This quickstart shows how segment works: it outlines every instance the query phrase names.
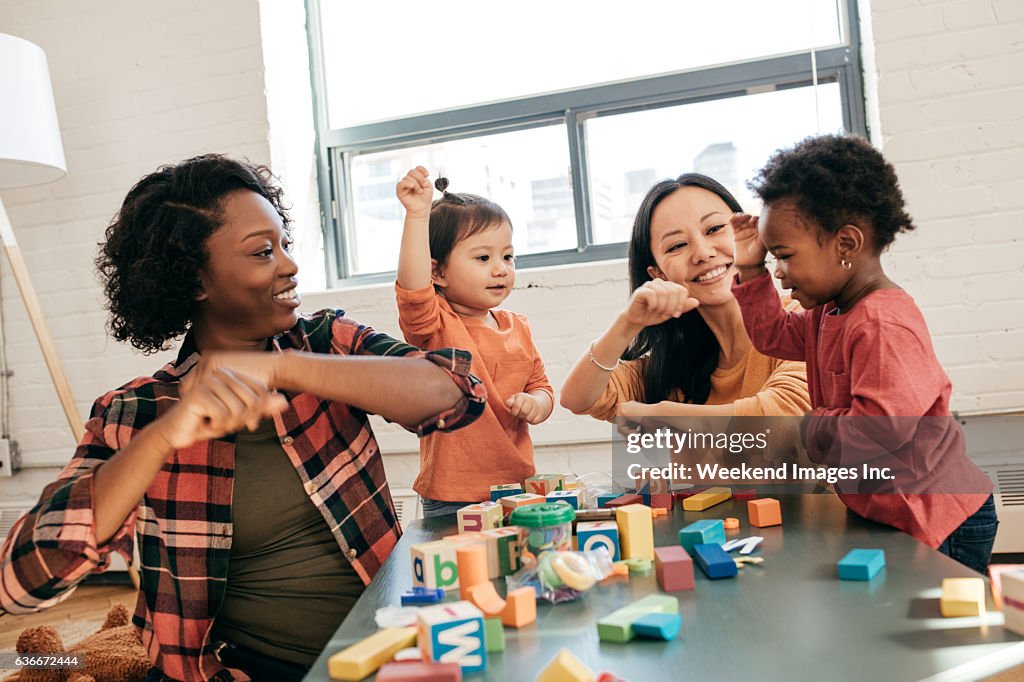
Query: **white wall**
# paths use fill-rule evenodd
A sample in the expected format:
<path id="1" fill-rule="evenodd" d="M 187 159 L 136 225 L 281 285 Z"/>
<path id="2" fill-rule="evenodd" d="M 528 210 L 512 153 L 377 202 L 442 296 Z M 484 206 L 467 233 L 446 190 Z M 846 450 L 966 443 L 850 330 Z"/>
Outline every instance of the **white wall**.
<path id="1" fill-rule="evenodd" d="M 105 338 L 103 313 L 91 263 L 104 227 L 132 182 L 161 164 L 213 149 L 287 167 L 285 184 L 298 211 L 307 283 L 323 277 L 314 271 L 319 245 L 311 175 L 311 139 L 300 101 L 304 73 L 288 78 L 291 69 L 304 68 L 295 51 L 297 14 L 254 1 L 151 3 L 0 0 L 0 30 L 37 42 L 48 53 L 69 167 L 69 177 L 51 185 L 3 194 L 83 415 L 95 396 L 137 374 L 151 373 L 167 356 L 144 358 Z M 891 274 L 919 300 L 933 329 L 937 348 L 956 385 L 954 408 L 974 412 L 1024 408 L 1024 245 L 1024 173 L 1024 62 L 1024 4 L 1017 0 L 940 1 L 877 0 L 864 12 L 877 40 L 871 69 L 878 85 L 869 105 L 881 128 L 874 135 L 897 168 L 920 231 L 899 238 L 890 258 Z M 509 306 L 528 315 L 556 389 L 577 356 L 611 319 L 626 297 L 625 263 L 617 262 L 521 272 Z M 59 464 L 68 458 L 73 446 L 5 262 L 0 287 L 13 376 L 13 431 L 27 465 Z M 540 469 L 584 471 L 607 463 L 609 426 L 557 410 L 551 420 L 535 430 Z M 303 295 L 307 311 L 328 305 L 344 307 L 358 320 L 397 334 L 392 289 L 377 286 Z M 408 486 L 416 472 L 415 439 L 383 425 L 379 431 L 394 486 Z M 280 105 L 281 90 L 286 90 L 291 107 Z M 273 49 L 261 50 L 261 33 Z"/>

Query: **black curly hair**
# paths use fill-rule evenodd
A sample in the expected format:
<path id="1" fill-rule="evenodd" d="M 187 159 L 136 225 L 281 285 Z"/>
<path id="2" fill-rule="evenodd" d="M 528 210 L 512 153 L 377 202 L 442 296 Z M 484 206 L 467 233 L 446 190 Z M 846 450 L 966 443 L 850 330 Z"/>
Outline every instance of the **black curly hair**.
<path id="1" fill-rule="evenodd" d="M 147 354 L 167 349 L 167 342 L 185 333 L 192 322 L 196 297 L 201 290 L 200 271 L 208 262 L 207 238 L 223 225 L 222 202 L 229 193 L 242 190 L 252 191 L 266 198 L 278 212 L 287 233 L 291 221 L 282 202 L 283 193 L 267 167 L 217 154 L 206 154 L 163 167 L 141 179 L 127 194 L 118 213 L 107 228 L 95 264 L 107 299 L 108 329 L 115 339 L 127 342 Z"/>
<path id="2" fill-rule="evenodd" d="M 869 224 L 876 252 L 882 252 L 892 243 L 898 233 L 913 230 L 915 226 L 905 208 L 905 203 L 894 168 L 867 140 L 855 135 L 824 135 L 806 138 L 791 148 L 776 152 L 748 185 L 767 206 L 785 200 L 793 201 L 797 209 L 827 233 L 834 234 L 845 224 Z"/>

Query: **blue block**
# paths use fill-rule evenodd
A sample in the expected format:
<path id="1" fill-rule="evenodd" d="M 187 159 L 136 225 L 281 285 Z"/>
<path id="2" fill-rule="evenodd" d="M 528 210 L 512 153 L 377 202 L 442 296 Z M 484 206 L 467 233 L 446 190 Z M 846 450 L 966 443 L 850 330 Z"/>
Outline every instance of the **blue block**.
<path id="1" fill-rule="evenodd" d="M 637 636 L 649 639 L 657 639 L 667 641 L 675 639 L 678 635 L 681 628 L 682 619 L 681 614 L 649 613 L 632 622 L 632 626 Z"/>
<path id="2" fill-rule="evenodd" d="M 694 544 L 691 552 L 694 559 L 710 580 L 737 576 L 738 568 L 734 561 L 722 548 L 720 544 Z"/>
<path id="3" fill-rule="evenodd" d="M 725 535 L 724 524 L 721 519 L 705 519 L 694 522 L 679 531 L 679 544 L 684 547 L 691 556 L 693 556 L 693 546 L 697 544 L 724 544 L 726 540 Z"/>
<path id="4" fill-rule="evenodd" d="M 436 589 L 421 587 L 415 587 L 401 594 L 401 603 L 403 606 L 410 605 L 415 605 L 434 604 L 443 601 L 445 596 L 445 591 L 442 589 Z"/>
<path id="5" fill-rule="evenodd" d="M 845 580 L 853 580 L 868 581 L 875 577 L 885 566 L 885 560 L 884 551 L 880 549 L 854 549 L 838 562 L 838 570 L 839 578 Z"/>
<path id="6" fill-rule="evenodd" d="M 643 486 L 634 494 L 640 495 L 643 501 L 644 505 L 650 506 L 651 497 L 650 490 L 650 486 L 649 482 L 645 482 Z"/>
<path id="7" fill-rule="evenodd" d="M 597 508 L 604 508 L 607 503 L 620 497 L 622 495 L 619 493 L 607 493 L 600 495 L 597 499 Z"/>

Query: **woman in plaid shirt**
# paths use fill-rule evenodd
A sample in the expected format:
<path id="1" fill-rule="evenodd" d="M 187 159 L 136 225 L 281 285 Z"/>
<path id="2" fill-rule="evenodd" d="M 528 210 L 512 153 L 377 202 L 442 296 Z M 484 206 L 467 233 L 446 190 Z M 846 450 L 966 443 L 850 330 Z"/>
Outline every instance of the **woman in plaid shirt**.
<path id="1" fill-rule="evenodd" d="M 299 315 L 295 262 L 290 255 L 289 219 L 267 169 L 212 154 L 165 167 L 142 179 L 129 193 L 109 229 L 97 263 L 105 285 L 114 337 L 149 353 L 164 349 L 169 341 L 185 333 L 178 358 L 150 377 L 140 377 L 96 400 L 74 457 L 27 515 L 15 525 L 0 554 L 0 609 L 13 614 L 34 612 L 61 602 L 87 574 L 106 569 L 112 551 L 130 560 L 138 536 L 142 585 L 133 620 L 154 664 L 148 680 L 299 680 L 395 545 L 401 533 L 367 414 L 378 414 L 420 434 L 466 426 L 483 411 L 484 388 L 469 372 L 470 354 L 452 348 L 426 353 L 348 319 L 340 309 Z"/>

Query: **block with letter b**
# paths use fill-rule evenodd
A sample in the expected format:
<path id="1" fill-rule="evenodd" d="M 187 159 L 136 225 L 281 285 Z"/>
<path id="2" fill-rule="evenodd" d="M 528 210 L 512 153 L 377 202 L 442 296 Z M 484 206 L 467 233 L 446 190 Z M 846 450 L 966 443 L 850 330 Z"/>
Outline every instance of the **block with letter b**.
<path id="1" fill-rule="evenodd" d="M 448 590 L 458 588 L 458 579 L 456 555 L 456 544 L 440 540 L 431 542 L 414 545 L 410 549 L 412 564 L 413 579 L 412 583 L 414 587 L 438 588 Z"/>

